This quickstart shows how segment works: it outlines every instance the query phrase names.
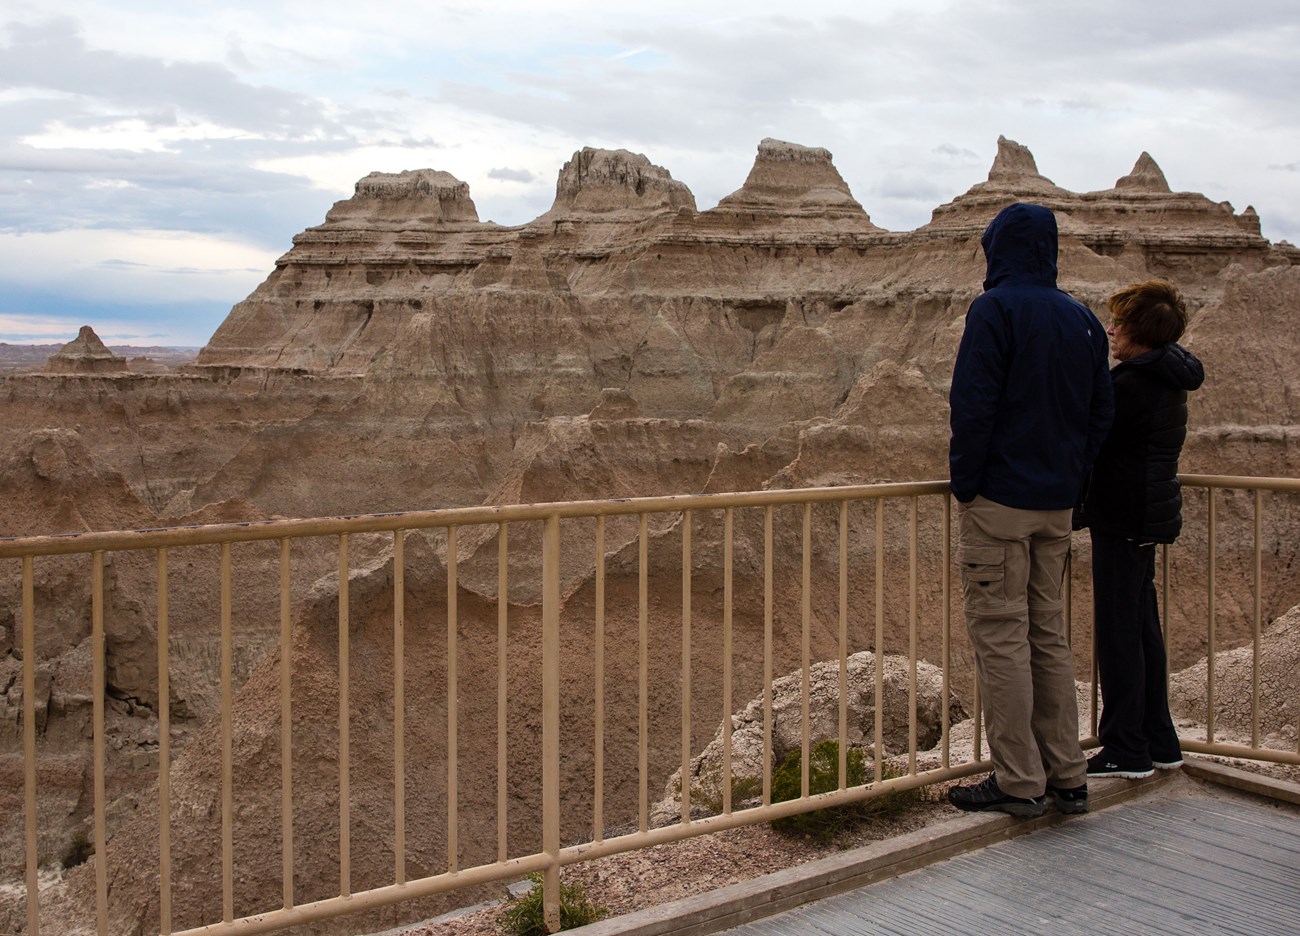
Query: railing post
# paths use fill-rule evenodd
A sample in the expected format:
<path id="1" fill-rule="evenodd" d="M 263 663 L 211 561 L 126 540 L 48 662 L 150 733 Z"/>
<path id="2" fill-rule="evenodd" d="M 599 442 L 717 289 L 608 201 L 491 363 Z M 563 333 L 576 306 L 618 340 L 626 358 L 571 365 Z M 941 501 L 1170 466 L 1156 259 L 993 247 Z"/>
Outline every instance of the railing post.
<path id="1" fill-rule="evenodd" d="M 1216 662 L 1217 639 L 1216 630 L 1216 587 L 1215 576 L 1217 531 L 1216 526 L 1215 491 L 1212 487 L 1207 489 L 1207 543 L 1208 547 L 1207 568 L 1207 686 L 1206 743 L 1214 744 L 1216 729 L 1215 718 Z"/>
<path id="2" fill-rule="evenodd" d="M 230 923 L 234 920 L 233 821 L 233 635 L 232 611 L 233 597 L 232 574 L 232 551 L 230 543 L 222 543 L 220 547 L 220 700 L 221 773 L 220 786 L 221 810 L 221 861 L 223 922 Z"/>
<path id="3" fill-rule="evenodd" d="M 293 655 L 291 606 L 291 552 L 290 539 L 279 540 L 280 556 L 280 655 L 279 663 L 280 695 L 281 787 L 281 840 L 282 846 L 281 865 L 283 906 L 286 910 L 294 907 L 294 872 L 292 737 L 292 663 Z"/>
<path id="4" fill-rule="evenodd" d="M 1260 747 L 1260 708 L 1262 599 L 1262 492 L 1256 488 L 1253 492 L 1253 521 L 1254 549 L 1253 578 L 1254 591 L 1252 641 L 1252 690 L 1251 745 L 1254 749 Z"/>
<path id="5" fill-rule="evenodd" d="M 27 928 L 29 936 L 39 936 L 39 908 L 37 794 L 35 700 L 36 651 L 34 605 L 34 559 L 29 556 L 22 559 L 23 710 L 24 818 L 26 869 Z"/>
<path id="6" fill-rule="evenodd" d="M 542 715 L 542 748 L 543 850 L 548 859 L 543 878 L 543 905 L 545 930 L 550 934 L 560 930 L 560 870 L 559 733 L 560 642 L 559 625 L 560 582 L 560 532 L 559 515 L 553 514 L 545 519 L 543 544 L 542 677 L 543 710 Z"/>
<path id="7" fill-rule="evenodd" d="M 681 783 L 680 814 L 682 823 L 689 823 L 691 803 L 690 779 L 691 743 L 691 566 L 691 510 L 683 511 L 682 524 L 682 552 L 681 589 L 682 613 L 681 636 Z M 724 705 L 724 789 L 730 766 L 729 734 L 725 730 L 726 709 Z"/>
<path id="8" fill-rule="evenodd" d="M 107 936 L 109 920 L 106 842 L 106 812 L 107 802 L 105 786 L 106 758 L 105 702 L 106 688 L 106 647 L 104 605 L 105 556 L 102 550 L 92 552 L 92 691 L 94 823 L 94 851 L 96 886 L 96 916 L 98 936 Z"/>
<path id="9" fill-rule="evenodd" d="M 159 839 L 159 867 L 160 881 L 159 894 L 160 934 L 172 933 L 171 869 L 172 865 L 171 851 L 170 766 L 171 762 L 170 741 L 170 715 L 168 554 L 166 548 L 157 551 L 157 659 L 158 671 Z"/>

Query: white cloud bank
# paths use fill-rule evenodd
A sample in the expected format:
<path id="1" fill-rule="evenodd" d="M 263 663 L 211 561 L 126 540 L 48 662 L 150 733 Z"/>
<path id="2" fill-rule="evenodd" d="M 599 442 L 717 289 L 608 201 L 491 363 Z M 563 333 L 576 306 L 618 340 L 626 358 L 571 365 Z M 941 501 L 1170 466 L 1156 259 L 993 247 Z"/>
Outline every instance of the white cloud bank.
<path id="1" fill-rule="evenodd" d="M 1031 147 L 1045 176 L 1076 192 L 1107 188 L 1147 149 L 1175 188 L 1258 208 L 1266 237 L 1300 241 L 1300 126 L 1294 119 L 1294 88 L 1300 87 L 1300 11 L 1291 0 L 1244 0 L 1228 7 L 1202 0 L 970 3 L 831 0 L 795 9 L 785 2 L 682 0 L 604 10 L 582 0 L 494 0 L 471 4 L 395 0 L 366 9 L 333 0 L 178 4 L 153 0 L 11 0 L 0 14 L 0 291 L 25 294 L 24 309 L 0 301 L 0 313 L 34 323 L 71 303 L 235 302 L 269 273 L 274 257 L 370 170 L 442 169 L 469 183 L 481 219 L 522 224 L 548 209 L 562 162 L 584 144 L 639 151 L 689 185 L 703 209 L 740 187 L 764 136 L 829 148 L 852 191 L 879 225 L 901 231 L 925 224 L 932 209 L 983 180 L 1001 133 Z M 0 320 L 0 341 L 23 331 Z"/>

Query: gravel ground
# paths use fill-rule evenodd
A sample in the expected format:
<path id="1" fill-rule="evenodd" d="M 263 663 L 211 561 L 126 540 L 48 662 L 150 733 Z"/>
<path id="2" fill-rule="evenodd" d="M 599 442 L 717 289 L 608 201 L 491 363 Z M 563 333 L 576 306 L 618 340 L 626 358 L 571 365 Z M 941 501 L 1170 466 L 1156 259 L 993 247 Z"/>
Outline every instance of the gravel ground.
<path id="1" fill-rule="evenodd" d="M 807 836 L 775 831 L 766 824 L 734 829 L 571 866 L 562 873 L 565 882 L 581 882 L 590 898 L 615 916 L 695 895 L 934 824 L 956 815 L 946 801 L 946 784 L 919 791 L 918 801 L 894 819 L 868 819 L 826 844 Z M 496 924 L 502 908 L 497 905 L 452 918 L 396 931 L 391 936 L 494 936 L 506 932 Z"/>

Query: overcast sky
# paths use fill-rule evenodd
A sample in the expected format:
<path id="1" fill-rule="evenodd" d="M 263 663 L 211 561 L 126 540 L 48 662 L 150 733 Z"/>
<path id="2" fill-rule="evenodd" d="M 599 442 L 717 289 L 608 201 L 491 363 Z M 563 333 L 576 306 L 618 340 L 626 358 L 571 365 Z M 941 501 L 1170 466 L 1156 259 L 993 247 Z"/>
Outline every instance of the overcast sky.
<path id="1" fill-rule="evenodd" d="M 189 2 L 138 0 L 5 0 L 0 6 L 0 342 L 62 342 L 89 322 L 109 344 L 203 345 L 232 306 L 264 279 L 292 240 L 372 170 L 441 169 L 468 183 L 481 220 L 524 224 L 550 207 L 559 168 L 582 145 L 641 152 L 689 186 L 702 210 L 741 186 L 764 136 L 828 148 L 854 195 L 878 225 L 906 231 L 928 222 L 931 210 L 985 179 L 1001 133 L 1031 148 L 1043 175 L 1075 192 L 1108 188 L 1149 150 L 1174 188 L 1258 209 L 1266 238 L 1300 242 L 1300 9 L 1295 0 L 1088 2 L 898 0 L 593 3 L 587 0 L 484 2 Z"/>

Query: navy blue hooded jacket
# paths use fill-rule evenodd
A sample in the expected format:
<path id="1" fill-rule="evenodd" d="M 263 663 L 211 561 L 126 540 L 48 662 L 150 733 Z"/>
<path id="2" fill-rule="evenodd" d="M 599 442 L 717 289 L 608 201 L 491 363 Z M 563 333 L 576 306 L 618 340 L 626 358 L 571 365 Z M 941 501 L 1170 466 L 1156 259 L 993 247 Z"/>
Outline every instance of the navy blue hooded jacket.
<path id="1" fill-rule="evenodd" d="M 1055 216 L 1043 206 L 1018 203 L 1001 210 L 981 238 L 988 265 L 984 292 L 970 305 L 954 368 L 951 389 L 950 487 L 957 500 L 966 502 L 978 495 L 1008 507 L 1039 510 L 1072 508 L 1080 503 L 1085 476 L 1112 422 L 1113 404 L 1106 333 L 1094 313 L 1056 287 L 1058 238 Z"/>

